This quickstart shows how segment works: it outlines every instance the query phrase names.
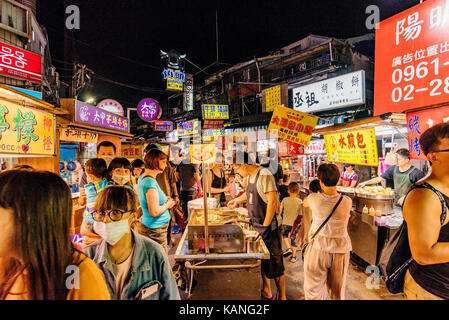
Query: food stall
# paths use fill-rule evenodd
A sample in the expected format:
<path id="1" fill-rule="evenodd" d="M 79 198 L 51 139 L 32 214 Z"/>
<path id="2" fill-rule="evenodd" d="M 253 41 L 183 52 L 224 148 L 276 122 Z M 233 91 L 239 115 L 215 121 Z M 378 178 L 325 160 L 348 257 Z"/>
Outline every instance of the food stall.
<path id="1" fill-rule="evenodd" d="M 83 170 L 82 168 L 87 160 L 96 157 L 96 151 L 97 145 L 104 141 L 109 141 L 115 145 L 117 158 L 121 156 L 121 149 L 122 139 L 130 139 L 134 137 L 129 132 L 129 119 L 115 113 L 101 109 L 74 99 L 61 99 L 61 106 L 67 111 L 67 115 L 58 118 L 58 131 L 60 143 L 60 152 L 62 156 L 60 159 L 60 174 L 72 186 L 73 208 L 73 214 L 71 232 L 71 236 L 79 236 L 79 232 L 82 221 L 82 215 L 84 210 L 83 206 L 78 205 L 79 193 L 79 184 Z"/>
<path id="2" fill-rule="evenodd" d="M 59 140 L 56 133 L 56 116 L 62 115 L 66 113 L 65 111 L 39 99 L 21 92 L 9 87 L 0 84 L 0 133 L 1 137 L 0 150 L 0 158 L 2 165 L 2 170 L 9 169 L 16 165 L 28 165 L 38 170 L 44 170 L 54 172 L 58 172 L 58 166 L 59 162 L 58 149 Z"/>
<path id="3" fill-rule="evenodd" d="M 203 192 L 203 207 L 195 209 L 189 216 L 189 222 L 180 240 L 174 256 L 175 261 L 183 265 L 188 272 L 189 283 L 187 289 L 189 298 L 196 300 L 213 300 L 232 299 L 255 300 L 260 298 L 260 268 L 261 260 L 270 258 L 269 252 L 258 232 L 250 225 L 248 211 L 243 208 L 230 209 L 226 208 L 209 208 L 207 193 Z M 191 149 L 191 162 L 196 163 L 201 162 L 203 171 L 203 190 L 207 190 L 208 180 L 209 163 L 215 160 L 215 145 L 193 145 Z M 196 289 L 191 289 L 195 278 L 197 282 Z"/>
<path id="4" fill-rule="evenodd" d="M 314 130 L 314 134 L 324 135 L 328 160 L 341 166 L 344 162 L 358 165 L 362 168 L 366 168 L 375 173 L 378 173 L 379 158 L 383 158 L 388 151 L 397 149 L 401 141 L 407 134 L 405 114 L 388 113 L 384 115 Z M 399 228 L 403 221 L 402 212 L 399 206 L 394 205 L 394 190 L 380 186 L 367 187 L 363 188 L 351 188 L 337 187 L 337 190 L 353 199 L 353 206 L 348 227 L 353 249 L 352 253 L 355 261 L 364 264 L 376 265 L 386 241 L 392 237 Z M 389 141 L 389 148 L 385 148 L 385 141 Z"/>

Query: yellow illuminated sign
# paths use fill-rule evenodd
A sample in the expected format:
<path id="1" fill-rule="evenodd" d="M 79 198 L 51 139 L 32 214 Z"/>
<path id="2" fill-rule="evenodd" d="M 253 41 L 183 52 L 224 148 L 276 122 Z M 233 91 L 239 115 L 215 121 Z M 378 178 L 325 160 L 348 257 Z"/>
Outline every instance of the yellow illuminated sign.
<path id="1" fill-rule="evenodd" d="M 55 155 L 55 116 L 35 109 L 20 106 L 4 100 L 0 100 L 0 153 L 28 155 Z"/>
<path id="2" fill-rule="evenodd" d="M 378 153 L 376 139 L 375 128 L 370 129 L 356 130 L 326 135 L 324 136 L 326 149 L 329 162 L 346 163 L 371 166 L 378 166 Z"/>

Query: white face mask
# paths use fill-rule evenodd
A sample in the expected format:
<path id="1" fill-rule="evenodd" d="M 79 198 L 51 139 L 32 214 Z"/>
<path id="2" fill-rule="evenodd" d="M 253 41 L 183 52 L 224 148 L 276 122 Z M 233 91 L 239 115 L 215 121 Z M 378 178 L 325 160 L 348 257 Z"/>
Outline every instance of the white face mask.
<path id="1" fill-rule="evenodd" d="M 130 181 L 131 179 L 129 175 L 124 175 L 124 176 L 116 174 L 113 174 L 112 176 L 112 180 L 120 185 L 124 185 Z"/>
<path id="2" fill-rule="evenodd" d="M 106 223 L 102 222 L 94 221 L 94 231 L 99 235 L 110 245 L 114 245 L 126 234 L 130 232 L 128 220 L 119 220 L 121 221 Z"/>
<path id="3" fill-rule="evenodd" d="M 105 160 L 107 168 L 108 166 L 109 168 L 109 165 L 114 158 L 113 156 L 101 156 L 101 158 Z"/>

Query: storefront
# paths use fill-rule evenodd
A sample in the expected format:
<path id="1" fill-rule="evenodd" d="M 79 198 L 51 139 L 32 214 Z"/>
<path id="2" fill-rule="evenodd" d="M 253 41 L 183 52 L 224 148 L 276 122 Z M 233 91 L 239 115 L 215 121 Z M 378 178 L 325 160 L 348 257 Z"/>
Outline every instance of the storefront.
<path id="1" fill-rule="evenodd" d="M 364 182 L 375 176 L 381 175 L 390 166 L 384 162 L 387 154 L 400 148 L 407 148 L 407 123 L 405 114 L 390 114 L 392 113 L 353 122 L 315 130 L 313 134 L 322 134 L 324 138 L 328 161 L 337 165 L 342 172 L 344 163 L 353 164 L 359 177 L 358 183 Z M 338 191 L 354 199 L 348 229 L 353 248 L 353 254 L 364 262 L 373 265 L 377 264 L 381 251 L 387 240 L 393 236 L 403 222 L 401 207 L 394 204 L 392 191 L 384 186 L 359 188 L 337 187 Z M 425 167 L 425 163 L 413 161 L 412 165 L 421 169 Z"/>
<path id="2" fill-rule="evenodd" d="M 1 165 L 2 170 L 11 168 L 17 165 L 28 165 L 37 170 L 44 170 L 54 172 L 58 172 L 58 146 L 59 142 L 56 133 L 56 115 L 64 114 L 64 111 L 53 106 L 41 100 L 0 84 L 0 131 L 1 135 L 0 152 Z"/>
<path id="3" fill-rule="evenodd" d="M 129 119 L 121 116 L 117 114 L 100 109 L 80 101 L 72 99 L 61 99 L 61 105 L 68 113 L 66 116 L 58 118 L 58 123 L 57 136 L 59 137 L 60 145 L 59 173 L 71 186 L 73 194 L 74 206 L 74 211 L 71 234 L 72 236 L 78 234 L 81 225 L 84 208 L 78 205 L 79 191 L 79 185 L 83 171 L 83 167 L 88 159 L 95 158 L 97 154 L 97 147 L 101 142 L 106 141 L 111 142 L 116 147 L 116 157 L 120 157 L 122 153 L 122 139 L 132 139 L 133 135 L 129 133 Z"/>

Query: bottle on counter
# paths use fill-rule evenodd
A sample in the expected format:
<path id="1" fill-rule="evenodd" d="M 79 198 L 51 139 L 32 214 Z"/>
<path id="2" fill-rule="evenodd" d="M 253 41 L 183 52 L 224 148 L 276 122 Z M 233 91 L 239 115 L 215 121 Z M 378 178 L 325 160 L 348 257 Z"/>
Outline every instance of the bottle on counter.
<path id="1" fill-rule="evenodd" d="M 365 214 L 369 214 L 369 210 L 367 206 L 365 205 L 363 208 L 362 213 Z"/>
<path id="2" fill-rule="evenodd" d="M 375 210 L 373 206 L 369 209 L 369 215 L 374 216 L 375 216 Z"/>

